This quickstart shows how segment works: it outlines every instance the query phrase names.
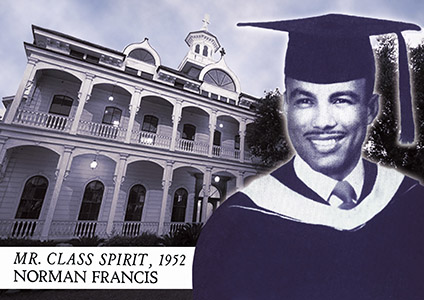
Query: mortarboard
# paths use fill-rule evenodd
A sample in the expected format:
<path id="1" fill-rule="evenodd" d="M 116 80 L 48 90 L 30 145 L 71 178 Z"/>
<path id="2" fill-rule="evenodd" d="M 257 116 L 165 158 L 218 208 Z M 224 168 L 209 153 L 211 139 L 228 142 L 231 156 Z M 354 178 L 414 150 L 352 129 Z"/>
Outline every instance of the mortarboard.
<path id="1" fill-rule="evenodd" d="M 399 41 L 399 95 L 401 111 L 401 141 L 407 143 L 413 143 L 415 135 L 415 129 L 412 110 L 408 63 L 406 45 L 401 32 L 407 30 L 421 30 L 418 25 L 408 23 L 338 14 L 330 14 L 321 16 L 299 19 L 268 22 L 241 23 L 237 26 L 250 26 L 289 32 L 289 38 L 285 62 L 285 75 L 295 79 L 316 83 L 331 83 L 348 81 L 363 78 L 375 78 L 375 61 L 369 38 L 371 36 L 392 33 L 396 33 Z"/>

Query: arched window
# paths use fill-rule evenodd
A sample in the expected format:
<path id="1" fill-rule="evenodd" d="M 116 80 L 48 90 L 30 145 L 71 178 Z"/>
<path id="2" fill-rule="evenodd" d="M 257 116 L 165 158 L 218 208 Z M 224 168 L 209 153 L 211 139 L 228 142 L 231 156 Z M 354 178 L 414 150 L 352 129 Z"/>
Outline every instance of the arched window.
<path id="1" fill-rule="evenodd" d="M 203 51 L 203 56 L 206 56 L 207 58 L 208 54 L 208 47 L 206 46 L 204 46 Z"/>
<path id="2" fill-rule="evenodd" d="M 155 65 L 155 60 L 152 54 L 146 50 L 144 49 L 136 49 L 132 51 L 131 51 L 128 56 L 135 59 L 139 60 L 152 65 Z"/>
<path id="3" fill-rule="evenodd" d="M 17 212 L 15 218 L 20 219 L 38 219 L 40 214 L 43 203 L 48 186 L 48 182 L 46 178 L 42 176 L 34 176 L 26 181 Z"/>
<path id="4" fill-rule="evenodd" d="M 194 125 L 188 124 L 184 124 L 183 129 L 183 131 L 182 138 L 185 139 L 194 141 L 195 139 L 196 127 Z"/>
<path id="5" fill-rule="evenodd" d="M 144 186 L 143 185 L 137 184 L 132 187 L 129 193 L 128 202 L 125 217 L 125 221 L 141 221 L 142 213 L 145 201 L 146 190 Z"/>
<path id="6" fill-rule="evenodd" d="M 183 188 L 179 188 L 179 189 L 175 191 L 174 196 L 173 206 L 172 213 L 171 222 L 184 222 L 185 220 L 185 215 L 187 203 L 188 194 L 187 190 Z"/>
<path id="7" fill-rule="evenodd" d="M 102 122 L 103 124 L 107 124 L 117 126 L 119 126 L 122 113 L 122 110 L 118 108 L 109 106 L 105 108 L 105 110 Z"/>
<path id="8" fill-rule="evenodd" d="M 145 115 L 144 118 L 142 127 L 142 131 L 150 132 L 155 133 L 157 132 L 158 120 L 158 118 L 154 116 L 150 115 Z"/>
<path id="9" fill-rule="evenodd" d="M 225 72 L 221 70 L 217 69 L 212 69 L 206 73 L 204 77 L 204 81 L 212 85 L 214 85 L 231 91 L 235 91 L 235 86 L 234 82 L 230 76 Z"/>
<path id="10" fill-rule="evenodd" d="M 79 214 L 78 220 L 97 220 L 99 213 L 103 195 L 104 191 L 104 186 L 101 182 L 96 180 L 89 183 L 85 188 L 82 203 Z"/>
<path id="11" fill-rule="evenodd" d="M 198 53 L 199 55 L 200 51 L 200 46 L 198 43 L 195 47 L 195 53 Z"/>
<path id="12" fill-rule="evenodd" d="M 67 96 L 63 95 L 55 95 L 52 101 L 49 111 L 49 113 L 54 114 L 62 115 L 63 116 L 69 116 L 72 107 L 73 101 L 73 99 Z"/>

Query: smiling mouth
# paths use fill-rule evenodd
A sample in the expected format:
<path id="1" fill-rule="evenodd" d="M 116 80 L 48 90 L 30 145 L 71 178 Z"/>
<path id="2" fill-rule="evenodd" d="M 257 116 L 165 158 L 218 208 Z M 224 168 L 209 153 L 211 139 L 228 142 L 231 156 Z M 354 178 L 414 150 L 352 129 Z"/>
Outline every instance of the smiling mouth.
<path id="1" fill-rule="evenodd" d="M 344 137 L 344 135 L 328 135 L 324 134 L 322 135 L 313 135 L 308 138 L 308 139 L 311 143 L 314 149 L 323 154 L 325 154 L 333 152 L 337 150 L 340 146 L 340 142 Z"/>

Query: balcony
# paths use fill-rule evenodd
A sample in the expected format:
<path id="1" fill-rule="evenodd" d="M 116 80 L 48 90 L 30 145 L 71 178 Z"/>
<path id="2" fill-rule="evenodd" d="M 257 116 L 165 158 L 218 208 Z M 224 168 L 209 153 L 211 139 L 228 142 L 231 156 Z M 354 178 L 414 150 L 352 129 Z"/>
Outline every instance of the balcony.
<path id="1" fill-rule="evenodd" d="M 208 155 L 209 147 L 209 145 L 205 143 L 202 143 L 190 140 L 179 138 L 178 140 L 177 138 L 176 150 L 178 150 L 184 152 L 194 153 L 199 154 Z"/>
<path id="2" fill-rule="evenodd" d="M 228 159 L 236 159 L 236 160 L 240 159 L 240 150 L 230 148 L 226 147 L 219 146 L 213 145 L 213 148 L 212 153 L 214 157 L 216 157 Z"/>
<path id="3" fill-rule="evenodd" d="M 106 232 L 107 222 L 101 221 L 78 221 L 53 221 L 50 227 L 48 239 L 69 239 L 87 237 L 95 237 L 106 238 L 109 236 Z M 39 239 L 41 235 L 41 231 L 45 221 L 33 220 L 14 219 L 10 220 L 0 220 L 0 238 L 20 238 Z M 145 232 L 156 234 L 159 227 L 159 222 L 120 221 L 113 223 L 112 235 L 128 236 L 129 237 L 137 236 Z M 185 223 L 167 222 L 164 225 L 164 234 L 171 232 L 183 227 Z"/>
<path id="4" fill-rule="evenodd" d="M 167 149 L 169 149 L 171 144 L 172 137 L 163 135 L 159 135 L 154 133 L 141 131 L 132 131 L 131 142 L 135 144 L 138 144 L 153 147 Z"/>
<path id="5" fill-rule="evenodd" d="M 126 129 L 122 128 L 118 126 L 106 124 L 90 122 L 86 121 L 80 121 L 78 128 L 78 133 L 82 135 L 96 137 L 113 140 L 121 141 L 125 140 L 126 133 Z"/>
<path id="6" fill-rule="evenodd" d="M 67 117 L 54 114 L 45 113 L 36 111 L 32 111 L 23 109 L 19 109 L 15 118 L 15 123 L 20 124 L 53 130 L 58 131 L 65 132 L 69 132 L 73 120 Z"/>
<path id="7" fill-rule="evenodd" d="M 64 116 L 29 110 L 19 109 L 13 123 L 32 127 L 36 127 L 59 132 L 70 133 L 73 121 L 73 119 Z M 119 126 L 81 120 L 78 125 L 77 134 L 82 136 L 86 136 L 121 142 L 125 142 L 127 133 L 127 129 Z M 158 134 L 150 132 L 138 130 L 132 130 L 130 143 L 144 146 L 169 150 L 171 146 L 172 136 Z M 209 143 L 201 142 L 180 138 L 176 138 L 175 150 L 181 152 L 204 155 L 205 156 L 209 155 Z M 240 150 L 229 147 L 218 146 L 214 145 L 212 151 L 213 157 L 234 160 L 240 160 Z M 249 155 L 245 153 L 245 159 Z"/>

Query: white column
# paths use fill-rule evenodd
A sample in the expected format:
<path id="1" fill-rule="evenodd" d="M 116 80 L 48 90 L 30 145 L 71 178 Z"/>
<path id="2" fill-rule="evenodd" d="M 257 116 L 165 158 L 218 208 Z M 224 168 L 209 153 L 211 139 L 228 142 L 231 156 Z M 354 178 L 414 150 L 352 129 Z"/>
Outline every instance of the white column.
<path id="1" fill-rule="evenodd" d="M 129 108 L 130 110 L 130 117 L 126 135 L 125 142 L 126 143 L 130 143 L 136 115 L 139 109 L 141 100 L 141 93 L 142 89 L 135 88 L 135 92 L 133 96 L 132 96 Z"/>
<path id="2" fill-rule="evenodd" d="M 121 152 L 119 161 L 116 165 L 113 179 L 115 184 L 114 189 L 112 201 L 110 210 L 106 229 L 106 233 L 111 236 L 113 229 L 113 223 L 115 219 L 116 211 L 117 204 L 119 200 L 119 195 L 121 184 L 122 184 L 124 180 L 124 176 L 126 171 L 128 154 L 122 154 Z"/>
<path id="3" fill-rule="evenodd" d="M 161 207 L 159 219 L 158 231 L 158 235 L 161 235 L 165 233 L 164 230 L 165 217 L 168 200 L 169 187 L 171 186 L 172 182 L 173 171 L 173 167 L 174 161 L 172 161 L 168 160 L 165 168 L 163 173 L 162 184 L 162 190 L 163 190 Z"/>
<path id="4" fill-rule="evenodd" d="M 170 147 L 170 151 L 175 151 L 176 142 L 177 140 L 178 127 L 180 120 L 181 122 L 182 110 L 182 104 L 183 100 L 179 99 L 178 98 L 173 108 L 172 120 L 173 124 L 172 137 Z"/>
<path id="5" fill-rule="evenodd" d="M 202 207 L 201 220 L 199 221 L 203 222 L 206 222 L 207 210 L 208 203 L 210 192 L 212 173 L 212 167 L 207 166 L 209 167 L 206 167 L 206 171 L 203 176 L 203 189 L 204 193 Z"/>
<path id="6" fill-rule="evenodd" d="M 29 57 L 23 77 L 21 82 L 16 93 L 13 101 L 10 107 L 7 109 L 6 114 L 4 119 L 4 123 L 8 123 L 8 124 L 12 123 L 18 109 L 23 98 L 25 92 L 30 90 L 33 86 L 33 82 L 35 74 L 35 66 L 39 60 L 34 58 Z"/>
<path id="7" fill-rule="evenodd" d="M 214 131 L 215 133 L 217 118 L 217 111 L 215 110 L 213 110 L 210 116 L 209 123 L 210 136 L 209 141 L 209 149 L 208 156 L 211 157 L 212 157 L 213 149 Z"/>
<path id="8" fill-rule="evenodd" d="M 7 140 L 8 140 L 8 137 L 0 137 L 0 181 L 2 181 L 4 177 L 8 163 L 9 159 L 9 155 L 7 155 L 7 150 L 5 145 Z"/>
<path id="9" fill-rule="evenodd" d="M 56 171 L 56 179 L 51 199 L 48 209 L 46 218 L 42 229 L 41 236 L 41 240 L 47 240 L 50 228 L 54 215 L 59 196 L 62 186 L 64 179 L 71 162 L 71 156 L 73 151 L 75 147 L 69 146 L 64 146 L 64 150 L 59 160 Z"/>
<path id="10" fill-rule="evenodd" d="M 238 175 L 236 178 L 236 187 L 238 191 L 242 189 L 244 186 L 244 176 L 245 172 L 244 171 L 240 171 L 239 170 Z"/>
<path id="11" fill-rule="evenodd" d="M 243 162 L 244 162 L 245 158 L 245 144 L 246 126 L 246 120 L 244 117 L 239 124 L 239 128 L 240 144 L 240 161 Z"/>
<path id="12" fill-rule="evenodd" d="M 77 134 L 78 127 L 81 116 L 82 115 L 85 103 L 90 99 L 91 93 L 93 86 L 93 80 L 96 76 L 87 72 L 86 75 L 85 79 L 82 83 L 80 89 L 78 93 L 78 97 L 79 101 L 76 113 L 75 114 L 74 120 L 71 128 L 70 133 L 74 135 Z"/>

